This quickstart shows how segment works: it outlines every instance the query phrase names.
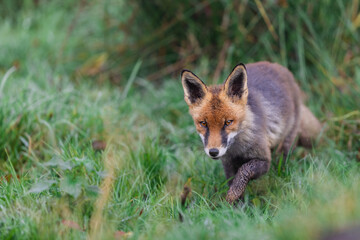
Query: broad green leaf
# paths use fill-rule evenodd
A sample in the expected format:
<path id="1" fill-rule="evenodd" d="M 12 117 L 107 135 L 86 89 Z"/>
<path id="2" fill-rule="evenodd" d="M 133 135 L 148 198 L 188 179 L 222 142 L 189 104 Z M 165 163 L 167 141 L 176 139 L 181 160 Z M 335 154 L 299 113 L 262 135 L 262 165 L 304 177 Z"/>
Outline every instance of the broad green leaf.
<path id="1" fill-rule="evenodd" d="M 58 167 L 63 170 L 71 170 L 73 166 L 72 166 L 71 162 L 67 161 L 63 161 L 61 158 L 57 157 L 53 157 L 52 159 L 44 164 L 45 166 Z"/>
<path id="2" fill-rule="evenodd" d="M 56 181 L 54 180 L 44 180 L 39 182 L 38 182 L 34 184 L 30 190 L 29 189 L 28 193 L 40 193 L 44 191 L 49 189 L 55 182 L 56 184 Z"/>
<path id="3" fill-rule="evenodd" d="M 60 190 L 76 198 L 80 195 L 81 191 L 82 188 L 81 183 L 78 179 L 76 179 L 69 177 L 64 177 L 60 182 Z"/>

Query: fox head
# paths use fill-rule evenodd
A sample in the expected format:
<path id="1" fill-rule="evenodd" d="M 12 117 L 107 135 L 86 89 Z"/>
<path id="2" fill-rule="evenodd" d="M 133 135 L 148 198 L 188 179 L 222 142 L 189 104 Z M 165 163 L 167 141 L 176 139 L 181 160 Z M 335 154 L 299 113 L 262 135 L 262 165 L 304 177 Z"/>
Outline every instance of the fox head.
<path id="1" fill-rule="evenodd" d="M 204 82 L 191 72 L 187 70 L 183 70 L 181 74 L 181 78 L 184 91 L 184 98 L 189 107 L 189 111 L 195 123 L 196 129 L 202 140 L 204 145 L 204 149 L 207 155 L 216 160 L 226 154 L 228 148 L 232 143 L 235 136 L 239 133 L 240 127 L 245 118 L 248 94 L 247 81 L 247 74 L 245 64 L 238 64 L 233 70 L 222 85 L 206 86 Z"/>

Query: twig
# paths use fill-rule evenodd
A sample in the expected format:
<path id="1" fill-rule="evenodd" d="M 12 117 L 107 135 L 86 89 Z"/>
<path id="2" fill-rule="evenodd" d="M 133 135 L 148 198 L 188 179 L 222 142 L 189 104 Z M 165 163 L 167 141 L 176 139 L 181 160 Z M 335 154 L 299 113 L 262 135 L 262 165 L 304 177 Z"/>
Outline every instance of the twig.
<path id="1" fill-rule="evenodd" d="M 107 204 L 111 199 L 111 194 L 113 190 L 113 185 L 115 178 L 115 172 L 116 160 L 114 159 L 113 152 L 109 152 L 104 158 L 104 162 L 106 171 L 107 171 L 107 175 L 100 186 L 100 190 L 101 194 L 99 194 L 94 206 L 94 210 L 90 220 L 90 229 L 88 237 L 89 240 L 98 239 L 102 235 L 104 230 L 104 226 L 106 225 L 104 217 L 104 210 Z"/>
<path id="2" fill-rule="evenodd" d="M 191 189 L 190 185 L 191 177 L 185 185 L 183 189 L 182 193 L 180 197 L 181 203 L 181 207 L 183 208 L 187 207 L 185 206 L 186 200 L 190 195 L 192 190 Z M 179 218 L 180 222 L 183 222 L 184 218 L 182 212 L 179 212 Z"/>
<path id="3" fill-rule="evenodd" d="M 227 39 L 227 35 L 228 29 L 230 23 L 229 10 L 229 4 L 228 6 L 225 10 L 223 15 L 222 22 L 220 28 L 221 28 L 222 36 L 224 36 L 225 40 L 225 41 L 221 50 L 218 57 L 218 63 L 215 69 L 215 71 L 213 77 L 213 83 L 215 84 L 220 76 L 221 72 L 223 69 L 225 65 L 226 61 L 227 51 L 230 46 L 231 43 L 229 39 Z"/>
<path id="4" fill-rule="evenodd" d="M 184 186 L 183 191 L 180 198 L 181 198 L 181 206 L 184 207 L 185 205 L 186 200 L 188 197 L 188 196 L 191 192 L 191 188 L 188 186 Z"/>
<path id="5" fill-rule="evenodd" d="M 70 24 L 67 30 L 67 32 L 65 38 L 62 43 L 57 60 L 57 64 L 56 65 L 59 63 L 62 58 L 64 50 L 67 44 L 68 40 L 72 33 L 76 25 L 81 12 L 82 12 L 86 3 L 86 0 L 81 0 L 78 7 L 77 11 Z"/>
<path id="6" fill-rule="evenodd" d="M 230 40 L 226 40 L 220 52 L 218 59 L 218 63 L 213 76 L 213 83 L 215 84 L 219 78 L 222 70 L 223 70 L 224 67 L 226 62 L 227 51 L 230 46 L 231 43 Z"/>
<path id="7" fill-rule="evenodd" d="M 260 12 L 260 13 L 264 20 L 270 32 L 275 40 L 278 40 L 278 37 L 270 20 L 267 15 L 265 10 L 261 2 L 259 1 L 261 0 L 255 0 L 255 2 Z"/>
<path id="8" fill-rule="evenodd" d="M 147 79 L 151 81 L 159 79 L 164 76 L 176 71 L 178 71 L 182 68 L 184 67 L 185 63 L 192 62 L 197 59 L 198 55 L 194 54 L 192 54 L 186 58 L 179 61 L 164 68 L 159 71 L 152 74 L 147 77 Z"/>

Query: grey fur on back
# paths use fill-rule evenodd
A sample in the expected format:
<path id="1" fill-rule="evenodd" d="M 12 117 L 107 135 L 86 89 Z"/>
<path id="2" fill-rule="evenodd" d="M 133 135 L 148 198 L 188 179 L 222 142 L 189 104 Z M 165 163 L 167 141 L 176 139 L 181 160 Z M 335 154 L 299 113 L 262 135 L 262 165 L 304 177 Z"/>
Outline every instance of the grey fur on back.
<path id="1" fill-rule="evenodd" d="M 287 154 L 297 135 L 299 126 L 299 119 L 301 101 L 300 98 L 300 91 L 296 83 L 292 74 L 284 67 L 276 63 L 262 62 L 258 62 L 246 65 L 248 80 L 248 92 L 249 90 L 248 103 L 249 109 L 253 114 L 252 123 L 237 136 L 238 142 L 232 146 L 226 158 L 230 158 L 234 159 L 235 156 L 242 156 L 244 162 L 255 157 L 270 158 L 270 152 L 265 150 L 269 148 L 272 149 L 279 145 L 282 151 Z"/>

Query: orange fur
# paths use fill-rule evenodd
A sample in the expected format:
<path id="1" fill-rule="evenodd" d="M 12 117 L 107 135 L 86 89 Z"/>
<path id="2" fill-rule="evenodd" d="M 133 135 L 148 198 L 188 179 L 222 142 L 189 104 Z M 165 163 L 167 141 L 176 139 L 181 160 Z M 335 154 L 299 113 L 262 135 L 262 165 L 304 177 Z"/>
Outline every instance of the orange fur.
<path id="1" fill-rule="evenodd" d="M 216 148 L 221 146 L 221 137 L 220 132 L 223 127 L 226 120 L 233 120 L 233 123 L 228 127 L 225 130 L 228 134 L 235 131 L 238 131 L 239 122 L 240 123 L 244 120 L 246 112 L 245 108 L 246 104 L 246 99 L 239 99 L 236 103 L 232 102 L 229 98 L 225 93 L 225 88 L 222 86 L 211 86 L 206 93 L 205 98 L 199 105 L 190 106 L 190 114 L 192 115 L 197 131 L 205 136 L 205 130 L 200 124 L 201 121 L 205 121 L 208 123 L 209 133 L 210 131 L 208 146 L 210 148 Z"/>

